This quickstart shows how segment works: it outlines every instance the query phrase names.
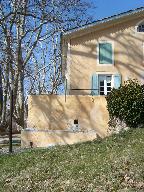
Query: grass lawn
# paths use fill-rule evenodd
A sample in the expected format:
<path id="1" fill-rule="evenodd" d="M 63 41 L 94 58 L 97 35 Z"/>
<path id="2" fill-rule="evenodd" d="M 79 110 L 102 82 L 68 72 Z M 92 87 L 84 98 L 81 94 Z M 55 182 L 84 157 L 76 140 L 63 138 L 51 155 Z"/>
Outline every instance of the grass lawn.
<path id="1" fill-rule="evenodd" d="M 7 155 L 0 155 L 0 191 L 5 192 L 26 192 L 30 191 L 39 192 L 37 191 L 46 192 L 63 192 L 61 191 L 70 192 L 108 192 L 126 192 L 144 192 L 144 129 L 136 129 L 134 130 L 130 130 L 119 135 L 114 135 L 108 138 L 101 140 L 68 146 L 59 146 L 48 149 L 39 149 L 23 152 L 19 154 Z"/>

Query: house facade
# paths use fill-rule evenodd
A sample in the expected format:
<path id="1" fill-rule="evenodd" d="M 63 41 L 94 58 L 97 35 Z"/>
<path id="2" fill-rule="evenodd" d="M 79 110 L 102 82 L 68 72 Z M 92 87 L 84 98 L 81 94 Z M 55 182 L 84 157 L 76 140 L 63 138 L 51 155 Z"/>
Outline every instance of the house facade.
<path id="1" fill-rule="evenodd" d="M 68 31 L 62 34 L 61 42 L 62 46 L 62 72 L 65 83 L 65 93 L 62 95 L 30 95 L 28 101 L 28 129 L 22 130 L 21 141 L 23 147 L 29 147 L 31 142 L 36 147 L 45 147 L 58 144 L 71 144 L 94 139 L 98 136 L 103 137 L 107 136 L 109 116 L 106 105 L 107 105 L 105 96 L 109 94 L 112 88 L 117 88 L 127 80 L 132 79 L 137 79 L 144 84 L 144 7 L 136 9 L 112 17 L 106 18 L 88 25 Z"/>
<path id="2" fill-rule="evenodd" d="M 141 8 L 108 18 L 102 20 L 86 26 L 76 29 L 67 32 L 63 34 L 63 72 L 66 78 L 67 84 L 67 94 L 74 95 L 107 95 L 113 87 L 117 88 L 120 84 L 129 79 L 133 79 L 135 78 L 143 82 L 144 80 L 144 8 Z"/>

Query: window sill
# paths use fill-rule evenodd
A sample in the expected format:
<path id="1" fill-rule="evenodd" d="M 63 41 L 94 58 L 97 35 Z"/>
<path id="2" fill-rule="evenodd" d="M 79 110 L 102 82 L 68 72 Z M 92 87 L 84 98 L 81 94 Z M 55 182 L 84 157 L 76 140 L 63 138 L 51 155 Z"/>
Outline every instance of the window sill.
<path id="1" fill-rule="evenodd" d="M 99 63 L 96 65 L 101 66 L 114 66 L 114 63 L 108 64 L 101 64 Z"/>

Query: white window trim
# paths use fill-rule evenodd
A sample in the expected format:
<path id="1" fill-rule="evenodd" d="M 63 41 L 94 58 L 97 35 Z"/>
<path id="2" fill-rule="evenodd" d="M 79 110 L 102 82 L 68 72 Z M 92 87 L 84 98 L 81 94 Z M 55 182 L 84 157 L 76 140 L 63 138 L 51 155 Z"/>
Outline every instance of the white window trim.
<path id="1" fill-rule="evenodd" d="M 111 74 L 113 73 L 98 73 L 98 90 L 99 88 L 98 95 L 101 96 L 106 96 L 107 95 L 107 91 L 105 91 L 107 88 L 107 84 L 105 80 L 104 83 L 104 95 L 100 95 L 100 87 L 99 80 L 99 76 L 103 76 L 101 75 L 106 76 L 111 76 L 111 87 L 113 90 L 114 86 L 114 77 L 115 73 Z"/>
<path id="2" fill-rule="evenodd" d="M 137 31 L 138 26 L 142 23 L 144 22 L 144 19 L 141 20 L 141 21 L 136 24 L 135 28 L 135 32 L 140 34 L 144 35 L 144 32 L 141 32 Z"/>
<path id="3" fill-rule="evenodd" d="M 103 41 L 99 41 L 97 47 L 97 64 L 101 66 L 109 66 L 114 65 L 114 41 L 106 40 L 101 40 Z M 99 63 L 99 58 L 100 60 L 99 53 L 99 44 L 101 44 L 102 43 L 111 43 L 112 45 L 112 63 L 109 64 L 105 63 L 107 64 L 103 64 Z"/>
<path id="4" fill-rule="evenodd" d="M 71 45 L 69 41 L 68 45 L 67 54 L 67 68 L 65 77 L 67 80 L 67 93 L 69 96 L 70 87 L 70 83 L 71 79 L 70 78 L 71 72 L 70 68 L 71 62 Z"/>
<path id="5" fill-rule="evenodd" d="M 107 83 L 105 79 L 104 82 L 104 95 L 107 95 Z M 99 87 L 100 89 L 100 84 Z M 100 93 L 99 92 L 99 94 L 100 94 Z"/>

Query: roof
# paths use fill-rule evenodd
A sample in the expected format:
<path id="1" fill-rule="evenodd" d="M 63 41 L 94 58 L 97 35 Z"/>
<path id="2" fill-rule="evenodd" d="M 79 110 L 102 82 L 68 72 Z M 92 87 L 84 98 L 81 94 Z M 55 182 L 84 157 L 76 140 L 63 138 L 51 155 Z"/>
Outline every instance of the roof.
<path id="1" fill-rule="evenodd" d="M 76 33 L 84 30 L 95 26 L 99 26 L 101 24 L 105 23 L 105 24 L 110 22 L 113 21 L 118 20 L 122 18 L 124 18 L 131 15 L 138 15 L 136 14 L 141 13 L 143 12 L 144 14 L 144 7 L 141 7 L 131 10 L 115 15 L 101 19 L 85 25 L 78 27 L 74 28 L 64 32 L 63 35 L 64 36 L 68 36 L 74 33 Z"/>

